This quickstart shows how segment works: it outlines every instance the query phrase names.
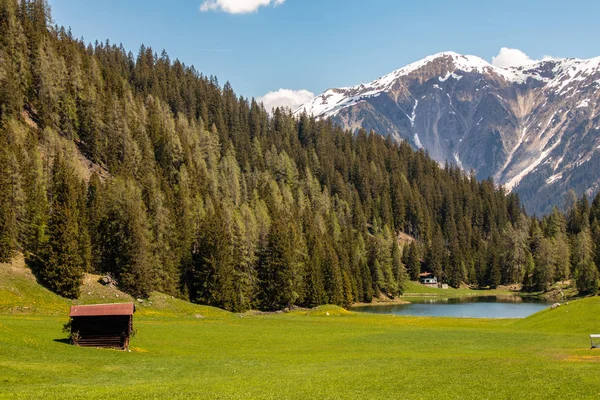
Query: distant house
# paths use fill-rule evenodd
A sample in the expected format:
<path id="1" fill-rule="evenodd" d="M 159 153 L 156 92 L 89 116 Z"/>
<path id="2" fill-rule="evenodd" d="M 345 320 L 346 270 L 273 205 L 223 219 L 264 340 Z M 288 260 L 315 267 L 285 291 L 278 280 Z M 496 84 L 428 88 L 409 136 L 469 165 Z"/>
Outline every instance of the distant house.
<path id="1" fill-rule="evenodd" d="M 134 303 L 120 303 L 118 304 L 107 304 L 76 306 L 72 306 L 70 311 L 71 339 L 72 343 L 78 346 L 128 349 L 131 335 L 133 331 L 133 315 L 135 308 Z"/>
<path id="2" fill-rule="evenodd" d="M 438 282 L 437 278 L 434 274 L 429 272 L 424 272 L 426 273 L 421 273 L 419 276 L 420 283 L 426 286 L 437 287 L 438 287 Z"/>

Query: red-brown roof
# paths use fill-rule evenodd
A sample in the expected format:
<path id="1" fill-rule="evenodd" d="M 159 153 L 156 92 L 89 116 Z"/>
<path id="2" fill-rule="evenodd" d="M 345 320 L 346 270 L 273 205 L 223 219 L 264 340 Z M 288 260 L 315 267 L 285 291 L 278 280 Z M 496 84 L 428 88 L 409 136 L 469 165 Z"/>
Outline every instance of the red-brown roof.
<path id="1" fill-rule="evenodd" d="M 133 315 L 134 309 L 134 303 L 117 303 L 115 304 L 102 304 L 94 305 L 72 306 L 70 312 L 70 317 L 91 316 L 104 316 L 127 315 Z"/>
<path id="2" fill-rule="evenodd" d="M 428 272 L 423 272 L 425 273 L 420 273 L 419 276 L 422 277 L 427 277 L 433 275 L 432 273 Z"/>

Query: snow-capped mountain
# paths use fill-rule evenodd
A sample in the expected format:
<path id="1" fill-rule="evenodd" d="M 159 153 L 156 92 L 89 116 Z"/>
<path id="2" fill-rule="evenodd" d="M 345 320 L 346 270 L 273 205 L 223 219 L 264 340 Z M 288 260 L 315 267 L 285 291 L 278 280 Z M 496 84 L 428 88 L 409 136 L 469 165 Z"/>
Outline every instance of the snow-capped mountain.
<path id="1" fill-rule="evenodd" d="M 478 57 L 446 52 L 431 56 L 390 73 L 370 83 L 350 87 L 327 90 L 296 110 L 298 115 L 304 112 L 323 118 L 331 117 L 336 124 L 354 130 L 362 128 L 410 142 L 414 147 L 426 149 L 432 157 L 441 162 L 448 160 L 466 170 L 474 170 L 480 179 L 492 177 L 508 189 L 518 192 L 530 212 L 546 212 L 554 205 L 562 205 L 565 193 L 572 187 L 579 194 L 593 195 L 600 187 L 600 57 L 588 60 L 570 59 L 553 59 L 522 67 L 498 68 Z"/>

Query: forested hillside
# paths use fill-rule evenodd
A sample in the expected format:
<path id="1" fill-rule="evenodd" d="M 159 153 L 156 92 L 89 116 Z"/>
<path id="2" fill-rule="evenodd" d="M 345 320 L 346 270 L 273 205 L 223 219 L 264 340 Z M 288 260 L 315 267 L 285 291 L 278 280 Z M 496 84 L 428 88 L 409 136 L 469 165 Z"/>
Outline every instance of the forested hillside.
<path id="1" fill-rule="evenodd" d="M 329 123 L 277 109 L 271 116 L 256 101 L 237 96 L 231 88 L 162 53 L 142 46 L 137 56 L 110 42 L 87 45 L 65 29 L 53 26 L 48 5 L 43 1 L 0 0 L 0 261 L 5 261 L 21 250 L 40 280 L 65 297 L 77 297 L 83 272 L 111 274 L 125 292 L 144 297 L 154 290 L 235 311 L 253 308 L 273 310 L 294 305 L 311 306 L 327 303 L 346 305 L 381 295 L 398 296 L 406 279 L 416 279 L 421 271 L 430 270 L 454 287 L 464 282 L 484 287 L 523 282 L 527 288 L 541 290 L 554 281 L 575 278 L 582 293 L 596 292 L 600 257 L 600 196 L 590 205 L 587 199 L 573 200 L 567 214 L 556 211 L 540 220 L 525 216 L 517 195 L 507 194 L 490 181 L 479 182 L 456 167 L 441 167 L 425 153 L 363 131 L 354 136 Z M 415 239 L 399 242 L 401 231 Z"/>

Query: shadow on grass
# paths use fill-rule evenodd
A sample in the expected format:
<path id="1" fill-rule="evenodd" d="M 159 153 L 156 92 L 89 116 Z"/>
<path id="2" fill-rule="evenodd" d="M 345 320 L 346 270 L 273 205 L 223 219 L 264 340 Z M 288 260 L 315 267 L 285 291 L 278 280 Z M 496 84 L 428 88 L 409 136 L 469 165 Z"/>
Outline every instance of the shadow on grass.
<path id="1" fill-rule="evenodd" d="M 59 343 L 71 345 L 71 340 L 67 338 L 62 338 L 60 339 L 53 339 L 54 342 Z"/>

